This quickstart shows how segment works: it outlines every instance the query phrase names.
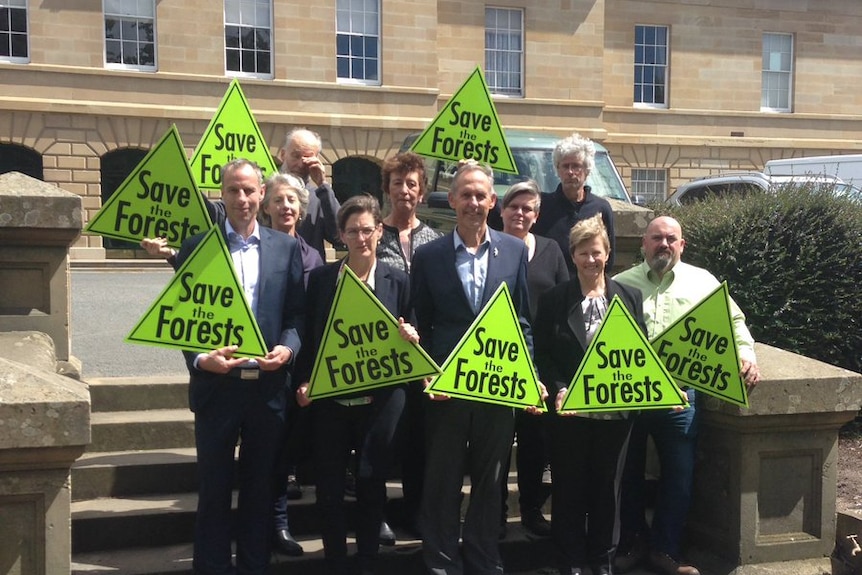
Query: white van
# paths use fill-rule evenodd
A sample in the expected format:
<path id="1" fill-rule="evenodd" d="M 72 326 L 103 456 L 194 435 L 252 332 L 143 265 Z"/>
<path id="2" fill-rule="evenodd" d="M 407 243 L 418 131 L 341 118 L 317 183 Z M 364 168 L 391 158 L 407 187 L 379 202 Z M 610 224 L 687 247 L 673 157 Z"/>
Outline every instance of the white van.
<path id="1" fill-rule="evenodd" d="M 768 176 L 795 176 L 804 175 L 827 176 L 835 177 L 848 184 L 857 188 L 862 188 L 862 154 L 853 154 L 849 155 L 815 156 L 771 160 L 766 163 L 764 171 Z"/>

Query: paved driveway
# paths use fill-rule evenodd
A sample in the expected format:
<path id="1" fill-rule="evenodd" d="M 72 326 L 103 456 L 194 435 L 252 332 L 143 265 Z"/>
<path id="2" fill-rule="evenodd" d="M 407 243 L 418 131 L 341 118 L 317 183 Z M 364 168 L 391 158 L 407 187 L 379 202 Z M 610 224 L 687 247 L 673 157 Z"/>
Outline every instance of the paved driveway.
<path id="1" fill-rule="evenodd" d="M 164 348 L 125 343 L 124 339 L 148 309 L 173 275 L 171 270 L 99 270 L 73 269 L 71 283 L 71 353 L 82 361 L 82 376 L 84 380 L 92 377 L 166 375 L 187 375 L 181 352 Z"/>

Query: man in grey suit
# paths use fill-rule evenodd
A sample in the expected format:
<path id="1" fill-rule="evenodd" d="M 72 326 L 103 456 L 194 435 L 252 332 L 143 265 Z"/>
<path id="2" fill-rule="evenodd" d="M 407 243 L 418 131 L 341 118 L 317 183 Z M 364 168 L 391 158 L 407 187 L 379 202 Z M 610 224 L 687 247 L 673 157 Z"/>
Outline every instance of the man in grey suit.
<path id="1" fill-rule="evenodd" d="M 436 395 L 426 407 L 427 464 L 420 517 L 425 565 L 430 572 L 439 575 L 460 575 L 464 572 L 480 575 L 503 573 L 503 568 L 498 546 L 502 508 L 500 493 L 507 476 L 506 464 L 514 433 L 514 413 L 512 408 Z M 416 249 L 411 270 L 411 293 L 421 344 L 441 366 L 501 283 L 507 283 L 527 343 L 532 354 L 532 339 L 529 320 L 529 302 L 526 279 L 527 247 L 520 239 L 494 231 L 487 226 L 486 217 L 496 202 L 491 169 L 472 162 L 465 162 L 458 168 L 449 193 L 449 202 L 456 213 L 457 225 L 455 231 Z M 461 490 L 465 473 L 470 475 L 471 493 L 463 528 L 463 552 L 459 552 Z"/>
<path id="2" fill-rule="evenodd" d="M 184 352 L 190 376 L 189 396 L 191 409 L 195 415 L 195 433 L 199 478 L 199 491 L 194 540 L 193 570 L 197 575 L 263 574 L 269 565 L 270 555 L 274 466 L 284 423 L 284 414 L 290 378 L 288 368 L 299 351 L 304 303 L 303 273 L 299 243 L 287 234 L 259 226 L 256 217 L 265 191 L 260 170 L 253 162 L 238 158 L 225 165 L 222 172 L 222 200 L 226 218 L 218 228 L 226 240 L 235 271 L 269 350 L 265 356 L 251 359 L 234 357 L 236 346 L 227 346 L 204 353 Z M 236 532 L 236 571 L 231 564 L 231 504 L 235 466 L 239 492 Z M 202 233 L 184 241 L 177 257 L 177 267 L 181 267 L 204 237 Z M 234 454 L 240 438 L 239 460 L 236 464 Z"/>

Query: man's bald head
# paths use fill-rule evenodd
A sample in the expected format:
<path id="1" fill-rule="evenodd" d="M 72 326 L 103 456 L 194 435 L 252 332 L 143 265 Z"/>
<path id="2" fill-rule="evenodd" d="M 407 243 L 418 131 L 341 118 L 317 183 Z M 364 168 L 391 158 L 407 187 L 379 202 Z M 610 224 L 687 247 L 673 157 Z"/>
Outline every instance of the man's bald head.
<path id="1" fill-rule="evenodd" d="M 660 216 L 653 219 L 649 224 L 643 237 L 642 244 L 645 260 L 653 272 L 661 277 L 679 262 L 685 246 L 681 226 L 677 220 L 668 216 Z"/>

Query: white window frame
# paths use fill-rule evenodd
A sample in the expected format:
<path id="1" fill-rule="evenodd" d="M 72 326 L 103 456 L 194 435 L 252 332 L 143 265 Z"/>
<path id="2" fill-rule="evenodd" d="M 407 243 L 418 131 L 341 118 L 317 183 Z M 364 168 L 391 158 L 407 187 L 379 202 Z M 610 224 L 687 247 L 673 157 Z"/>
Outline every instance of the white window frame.
<path id="1" fill-rule="evenodd" d="M 668 196 L 668 173 L 667 169 L 657 168 L 632 168 L 631 173 L 631 194 L 634 196 L 639 196 L 647 202 L 660 202 L 665 200 Z"/>
<path id="2" fill-rule="evenodd" d="M 11 42 L 13 34 L 20 34 L 19 30 L 14 32 L 9 29 L 2 31 L 2 42 L 8 43 L 3 47 L 8 49 L 10 54 L 7 56 L 0 55 L 0 62 L 5 62 L 25 64 L 30 62 L 30 38 L 29 9 L 27 0 L 0 0 L 0 8 L 4 8 L 12 10 L 24 10 L 25 21 L 26 55 L 24 56 L 11 56 Z M 11 25 L 11 14 L 7 22 L 3 22 L 3 26 Z"/>
<path id="3" fill-rule="evenodd" d="M 770 112 L 792 112 L 793 94 L 794 52 L 794 39 L 793 34 L 764 32 L 762 38 L 762 74 L 761 97 L 761 111 Z"/>
<path id="4" fill-rule="evenodd" d="M 338 83 L 377 86 L 381 85 L 382 71 L 381 12 L 382 4 L 380 0 L 337 0 L 336 7 L 336 74 Z M 373 61 L 376 65 L 376 78 L 368 78 L 365 71 L 368 63 Z M 376 55 L 370 56 L 366 55 L 370 47 L 376 51 Z M 357 71 L 361 69 L 361 74 Z"/>
<path id="5" fill-rule="evenodd" d="M 525 47 L 525 10 L 521 8 L 486 6 L 485 11 L 485 75 L 490 93 L 496 96 L 511 97 L 524 97 Z M 518 69 L 512 70 L 513 65 Z"/>
<path id="6" fill-rule="evenodd" d="M 156 0 L 103 0 L 102 6 L 104 22 L 103 38 L 104 44 L 103 54 L 105 67 L 111 69 L 117 69 L 147 71 L 157 71 L 157 48 L 156 11 Z M 133 21 L 137 24 L 150 22 L 152 27 L 153 64 L 131 64 L 122 62 L 108 62 L 108 43 L 117 40 L 113 38 L 108 38 L 107 23 L 110 20 Z M 119 43 L 124 50 L 124 44 L 133 44 L 136 49 L 136 54 L 140 59 L 140 46 L 150 42 L 141 42 L 138 38 L 132 39 L 119 38 Z M 119 34 L 123 33 L 123 24 L 120 24 Z M 120 57 L 122 61 L 123 50 Z"/>
<path id="7" fill-rule="evenodd" d="M 267 79 L 273 79 L 274 59 L 274 45 L 273 4 L 272 0 L 224 0 L 225 25 L 224 29 L 225 35 L 224 55 L 225 59 L 225 74 L 229 77 Z M 257 63 L 258 53 L 268 52 L 269 66 L 269 72 L 257 72 Z M 255 72 L 242 71 L 243 57 L 248 51 L 255 56 Z M 228 45 L 228 27 L 235 27 L 240 28 L 239 43 L 238 47 Z M 257 49 L 257 31 L 266 31 L 269 36 L 269 45 L 268 50 Z M 250 49 L 242 49 L 242 31 L 254 33 L 254 47 Z M 228 68 L 229 54 L 238 51 L 240 58 L 240 70 L 232 70 Z"/>
<path id="8" fill-rule="evenodd" d="M 635 30 L 633 64 L 633 103 L 635 107 L 667 109 L 669 105 L 669 70 L 670 48 L 670 30 L 668 26 L 647 24 L 635 24 Z M 657 86 L 663 89 L 663 101 L 656 101 L 655 91 Z M 658 81 L 655 76 L 662 76 Z M 646 97 L 649 91 L 650 97 Z"/>

